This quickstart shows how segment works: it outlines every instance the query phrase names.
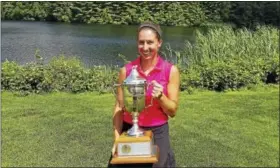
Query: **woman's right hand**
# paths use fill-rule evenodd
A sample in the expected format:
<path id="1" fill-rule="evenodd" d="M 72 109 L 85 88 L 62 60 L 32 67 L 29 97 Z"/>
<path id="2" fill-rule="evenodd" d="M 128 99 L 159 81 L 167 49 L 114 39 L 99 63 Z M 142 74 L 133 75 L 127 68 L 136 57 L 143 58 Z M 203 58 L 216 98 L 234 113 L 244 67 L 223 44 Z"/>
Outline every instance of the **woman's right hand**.
<path id="1" fill-rule="evenodd" d="M 112 156 L 115 154 L 116 150 L 116 143 L 114 143 L 112 150 Z"/>
<path id="2" fill-rule="evenodd" d="M 119 134 L 118 130 L 115 129 L 114 134 L 114 141 L 116 141 L 120 136 L 120 132 Z"/>
<path id="3" fill-rule="evenodd" d="M 120 136 L 118 132 L 116 131 L 115 130 L 115 134 L 114 143 L 112 149 L 112 155 L 114 155 L 116 150 L 116 141 L 119 137 Z"/>

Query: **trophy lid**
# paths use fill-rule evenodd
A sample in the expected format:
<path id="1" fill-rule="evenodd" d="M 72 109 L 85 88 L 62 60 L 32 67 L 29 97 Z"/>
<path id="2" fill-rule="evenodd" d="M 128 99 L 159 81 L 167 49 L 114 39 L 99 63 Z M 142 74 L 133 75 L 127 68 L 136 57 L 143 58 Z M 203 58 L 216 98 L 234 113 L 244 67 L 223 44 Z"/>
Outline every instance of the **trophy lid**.
<path id="1" fill-rule="evenodd" d="M 140 76 L 136 68 L 137 68 L 137 65 L 133 66 L 131 71 L 129 75 L 124 81 L 125 84 L 130 84 L 128 85 L 137 84 L 143 84 L 147 81 L 142 77 Z"/>

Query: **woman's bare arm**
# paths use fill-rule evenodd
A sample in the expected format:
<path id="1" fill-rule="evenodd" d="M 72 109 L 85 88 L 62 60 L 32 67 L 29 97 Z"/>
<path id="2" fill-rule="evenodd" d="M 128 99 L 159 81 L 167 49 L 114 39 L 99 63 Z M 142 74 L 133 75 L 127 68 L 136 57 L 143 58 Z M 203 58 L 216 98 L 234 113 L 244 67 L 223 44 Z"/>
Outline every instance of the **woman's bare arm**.
<path id="1" fill-rule="evenodd" d="M 178 106 L 180 80 L 180 76 L 178 68 L 176 66 L 172 66 L 170 74 L 169 82 L 167 86 L 168 94 L 168 96 L 167 97 L 164 93 L 159 100 L 160 106 L 161 106 L 163 110 L 168 116 L 173 117 L 177 114 L 176 113 Z M 163 90 L 162 86 L 159 87 L 162 87 L 160 88 L 161 92 Z"/>

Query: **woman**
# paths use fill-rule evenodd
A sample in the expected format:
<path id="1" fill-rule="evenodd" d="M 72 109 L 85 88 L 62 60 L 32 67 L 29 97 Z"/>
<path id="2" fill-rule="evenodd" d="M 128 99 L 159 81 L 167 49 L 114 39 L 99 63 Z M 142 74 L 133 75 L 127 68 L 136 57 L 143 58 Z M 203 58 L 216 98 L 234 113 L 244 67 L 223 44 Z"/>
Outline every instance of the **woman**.
<path id="1" fill-rule="evenodd" d="M 170 117 L 174 117 L 176 113 L 178 105 L 179 85 L 179 72 L 177 67 L 164 60 L 159 56 L 158 52 L 162 44 L 162 34 L 159 26 L 150 22 L 145 22 L 139 25 L 137 42 L 139 55 L 137 59 L 127 64 L 120 70 L 118 83 L 122 83 L 130 73 L 132 69 L 132 66 L 137 65 L 137 70 L 140 75 L 147 80 L 147 83 L 152 83 L 152 87 L 146 91 L 146 102 L 150 102 L 153 97 L 153 106 L 140 113 L 138 120 L 138 125 L 145 130 L 152 130 L 154 137 L 154 142 L 160 149 L 159 162 L 152 165 L 146 164 L 146 166 L 161 167 L 175 167 L 175 160 L 173 152 L 170 146 L 168 119 Z M 127 112 L 123 109 L 122 92 L 121 88 L 118 88 L 118 100 L 115 105 L 113 117 L 114 132 L 115 140 L 118 139 L 122 132 L 128 130 L 132 125 L 132 119 L 131 114 Z M 109 165 L 109 167 L 121 167 L 125 166 L 130 167 L 135 167 L 138 165 Z"/>

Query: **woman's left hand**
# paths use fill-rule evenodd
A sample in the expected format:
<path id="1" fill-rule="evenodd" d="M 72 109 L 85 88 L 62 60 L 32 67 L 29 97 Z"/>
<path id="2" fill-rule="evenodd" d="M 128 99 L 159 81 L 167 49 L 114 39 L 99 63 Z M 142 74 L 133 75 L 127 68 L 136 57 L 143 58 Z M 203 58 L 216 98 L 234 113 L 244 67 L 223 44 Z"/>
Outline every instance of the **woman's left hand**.
<path id="1" fill-rule="evenodd" d="M 156 98 L 160 99 L 163 93 L 163 86 L 156 81 L 154 80 L 151 82 L 153 86 L 152 95 L 155 99 Z"/>

